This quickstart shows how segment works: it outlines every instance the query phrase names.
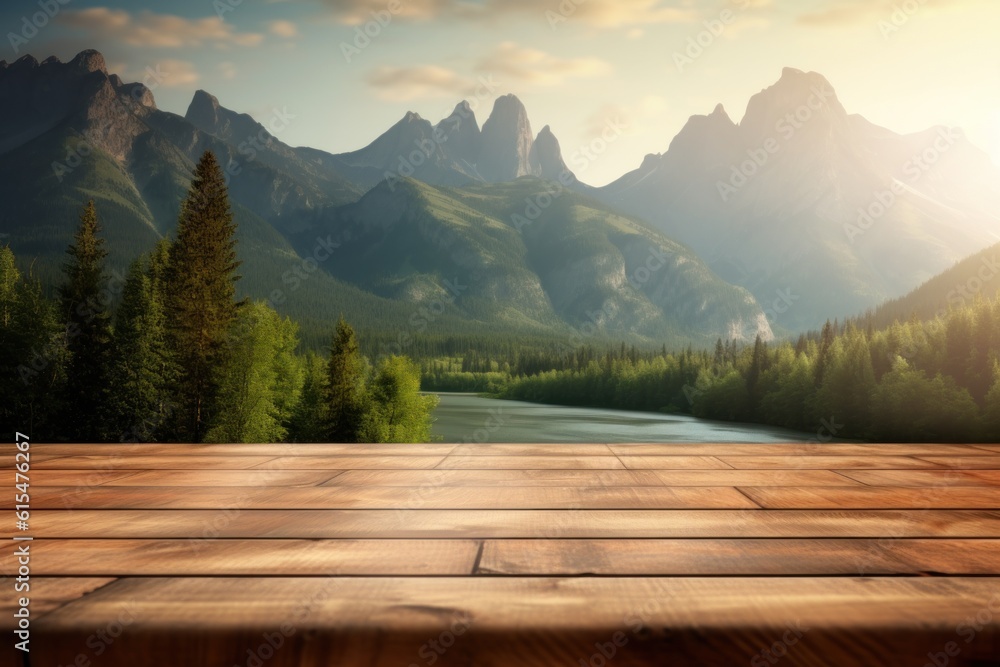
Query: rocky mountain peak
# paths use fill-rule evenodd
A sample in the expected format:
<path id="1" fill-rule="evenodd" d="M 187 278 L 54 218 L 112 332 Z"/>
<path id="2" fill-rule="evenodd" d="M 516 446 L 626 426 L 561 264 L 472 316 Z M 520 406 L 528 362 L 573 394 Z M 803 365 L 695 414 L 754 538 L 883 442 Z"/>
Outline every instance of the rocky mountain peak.
<path id="1" fill-rule="evenodd" d="M 711 114 L 709 114 L 709 117 L 716 118 L 723 118 L 727 120 L 731 123 L 732 122 L 722 103 L 718 103 Z"/>
<path id="2" fill-rule="evenodd" d="M 214 96 L 203 90 L 199 89 L 195 93 L 185 115 L 186 119 L 197 127 L 207 130 L 212 130 L 218 126 L 220 119 L 220 105 L 218 99 Z"/>
<path id="3" fill-rule="evenodd" d="M 39 63 L 34 57 L 29 54 L 25 54 L 11 64 L 8 69 L 11 72 L 33 69 L 38 67 Z"/>
<path id="4" fill-rule="evenodd" d="M 738 127 L 727 114 L 721 104 L 718 104 L 710 115 L 692 115 L 684 126 L 671 142 L 668 153 L 672 157 L 678 157 L 685 161 L 694 160 L 701 163 L 705 160 L 713 161 L 717 159 L 719 154 L 725 151 L 736 142 Z"/>
<path id="5" fill-rule="evenodd" d="M 100 52 L 92 49 L 87 49 L 77 54 L 69 63 L 70 67 L 80 72 L 92 72 L 99 71 L 106 75 L 108 74 L 105 58 Z"/>
<path id="6" fill-rule="evenodd" d="M 848 122 L 846 113 L 830 83 L 821 74 L 785 67 L 778 81 L 751 98 L 740 127 L 749 141 L 758 141 L 772 136 L 793 134 L 808 125 L 808 134 L 828 134 L 831 126 L 846 128 Z"/>
<path id="7" fill-rule="evenodd" d="M 529 156 L 531 173 L 550 180 L 560 180 L 569 171 L 562 157 L 560 145 L 557 139 L 551 131 L 550 127 L 546 125 L 542 129 L 532 144 Z"/>
<path id="8" fill-rule="evenodd" d="M 469 103 L 464 100 L 458 104 L 450 115 L 439 123 L 437 127 L 446 139 L 445 149 L 453 158 L 470 163 L 474 162 L 479 155 L 481 131 L 474 113 Z"/>
<path id="9" fill-rule="evenodd" d="M 526 110 L 522 102 L 514 94 L 507 94 L 496 99 L 492 112 L 482 128 L 481 142 L 477 168 L 482 177 L 487 181 L 496 182 L 512 180 L 531 173 L 530 155 L 533 142 L 532 133 Z"/>

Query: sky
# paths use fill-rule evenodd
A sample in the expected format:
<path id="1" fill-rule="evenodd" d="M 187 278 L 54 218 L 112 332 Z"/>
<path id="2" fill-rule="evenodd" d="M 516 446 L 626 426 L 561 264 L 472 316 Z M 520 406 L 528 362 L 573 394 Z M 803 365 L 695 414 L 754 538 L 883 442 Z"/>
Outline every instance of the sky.
<path id="1" fill-rule="evenodd" d="M 0 58 L 11 62 L 27 52 L 41 60 L 53 54 L 66 61 L 85 47 L 102 51 L 111 71 L 151 86 L 159 108 L 183 115 L 194 91 L 203 88 L 218 97 L 222 105 L 264 121 L 276 115 L 290 120 L 277 138 L 291 145 L 306 145 L 336 153 L 362 148 L 411 110 L 436 123 L 466 98 L 484 123 L 496 97 L 513 92 L 525 103 L 534 133 L 549 124 L 567 158 L 589 146 L 602 149 L 578 176 L 585 182 L 600 186 L 639 166 L 645 154 L 664 152 L 690 115 L 710 113 L 719 102 L 738 123 L 751 96 L 776 82 L 785 66 L 822 73 L 830 82 L 847 110 L 900 133 L 917 132 L 935 125 L 958 126 L 1000 165 L 1000 42 L 994 34 L 1000 22 L 1000 3 L 990 0 L 156 0 L 141 2 L 75 0 L 4 0 L 0 13 Z"/>

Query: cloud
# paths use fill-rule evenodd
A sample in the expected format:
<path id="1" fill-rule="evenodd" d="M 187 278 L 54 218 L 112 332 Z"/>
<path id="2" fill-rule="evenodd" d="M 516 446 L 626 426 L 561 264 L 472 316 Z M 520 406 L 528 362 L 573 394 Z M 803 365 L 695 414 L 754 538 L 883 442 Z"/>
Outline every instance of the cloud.
<path id="1" fill-rule="evenodd" d="M 125 63 L 112 63 L 108 65 L 108 70 L 117 74 L 124 80 L 144 81 L 148 84 L 150 80 L 155 81 L 157 87 L 174 88 L 189 86 L 198 82 L 201 77 L 195 65 L 189 61 L 168 58 L 156 60 L 145 68 L 137 66 L 131 67 Z"/>
<path id="2" fill-rule="evenodd" d="M 207 46 L 223 49 L 235 46 L 256 46 L 262 41 L 263 35 L 255 33 L 241 33 L 231 24 L 216 16 L 197 19 L 189 19 L 174 15 L 160 14 L 144 11 L 137 14 L 105 7 L 96 7 L 75 11 L 64 10 L 55 19 L 62 24 L 83 34 L 94 43 L 111 42 L 123 43 L 132 46 L 167 48 L 187 48 Z"/>
<path id="3" fill-rule="evenodd" d="M 480 60 L 476 66 L 477 71 L 496 75 L 499 79 L 543 85 L 558 85 L 570 78 L 583 78 L 603 75 L 611 71 L 610 65 L 599 59 L 590 57 L 578 58 L 559 58 L 537 49 L 521 46 L 513 42 L 503 42 L 490 54 Z"/>
<path id="4" fill-rule="evenodd" d="M 189 86 L 198 82 L 201 77 L 194 64 L 188 61 L 172 59 L 163 59 L 156 62 L 158 70 L 162 75 L 162 80 L 160 85 L 165 88 Z"/>
<path id="5" fill-rule="evenodd" d="M 847 25 L 865 22 L 872 23 L 884 20 L 889 20 L 891 16 L 900 6 L 899 0 L 843 0 L 835 3 L 831 0 L 827 0 L 823 7 L 801 15 L 796 19 L 799 24 L 815 26 L 824 26 Z M 920 0 L 918 11 L 927 8 L 937 8 L 960 9 L 964 6 L 982 4 L 981 0 Z"/>
<path id="6" fill-rule="evenodd" d="M 271 33 L 280 37 L 292 39 L 298 35 L 297 25 L 290 21 L 284 20 L 275 20 L 268 23 L 268 28 Z"/>
<path id="7" fill-rule="evenodd" d="M 478 82 L 447 68 L 431 65 L 401 67 L 382 66 L 375 69 L 366 76 L 367 83 L 376 89 L 379 97 L 389 101 L 406 101 L 428 97 L 461 96 L 469 95 L 476 89 Z"/>
<path id="8" fill-rule="evenodd" d="M 693 22 L 701 18 L 703 14 L 688 0 L 673 1 L 657 0 L 535 0 L 483 0 L 479 2 L 468 0 L 400 0 L 399 9 L 393 16 L 407 19 L 425 21 L 448 18 L 465 19 L 492 19 L 515 15 L 536 17 L 539 24 L 562 23 L 561 19 L 580 22 L 591 27 L 608 28 L 630 27 L 659 23 Z M 380 12 L 387 12 L 388 0 L 323 0 L 343 24 L 355 25 L 372 20 Z M 771 0 L 749 0 L 754 3 L 767 2 Z"/>
<path id="9" fill-rule="evenodd" d="M 451 69 L 435 65 L 421 65 L 401 67 L 381 66 L 370 71 L 365 77 L 368 84 L 376 89 L 380 98 L 392 101 L 403 101 L 433 97 L 472 95 L 486 81 L 497 81 L 548 86 L 564 83 L 567 79 L 600 76 L 611 71 L 610 65 L 596 58 L 559 58 L 537 49 L 524 47 L 512 42 L 500 43 L 490 54 L 479 59 L 472 67 L 473 73 L 481 76 L 468 76 Z"/>
<path id="10" fill-rule="evenodd" d="M 369 21 L 380 15 L 387 14 L 391 16 L 417 20 L 427 20 L 438 18 L 451 12 L 458 3 L 453 0 L 399 0 L 398 11 L 392 14 L 389 13 L 387 0 L 324 0 L 325 4 L 334 12 L 340 22 L 349 25 L 358 25 Z"/>
<path id="11" fill-rule="evenodd" d="M 230 61 L 219 62 L 218 67 L 219 72 L 224 79 L 231 80 L 235 78 L 238 72 L 236 64 Z"/>
<path id="12" fill-rule="evenodd" d="M 658 95 L 646 95 L 635 103 L 629 108 L 615 104 L 604 105 L 585 119 L 583 127 L 584 134 L 581 139 L 585 142 L 599 136 L 606 130 L 610 123 L 617 127 L 621 127 L 624 135 L 630 137 L 642 134 L 659 124 L 669 109 L 669 104 L 666 98 Z"/>
<path id="13" fill-rule="evenodd" d="M 701 13 L 695 8 L 688 6 L 678 7 L 672 5 L 677 3 L 665 3 L 660 0 L 582 0 L 578 5 L 571 1 L 560 4 L 551 10 L 557 15 L 567 19 L 567 21 L 578 20 L 593 27 L 606 28 L 632 27 L 660 23 L 684 23 L 693 22 L 701 18 Z M 561 11 L 563 7 L 576 8 L 571 11 Z M 537 9 L 537 3 L 530 3 L 531 7 Z M 501 0 L 496 0 L 496 4 L 500 4 Z"/>

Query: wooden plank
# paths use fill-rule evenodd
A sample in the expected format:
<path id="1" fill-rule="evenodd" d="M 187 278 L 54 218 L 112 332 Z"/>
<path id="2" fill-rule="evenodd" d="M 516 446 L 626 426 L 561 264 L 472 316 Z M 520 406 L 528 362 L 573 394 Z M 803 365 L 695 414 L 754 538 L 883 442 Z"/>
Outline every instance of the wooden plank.
<path id="1" fill-rule="evenodd" d="M 114 577 L 93 577 L 66 579 L 36 578 L 32 576 L 30 583 L 30 591 L 24 594 L 30 599 L 29 609 L 32 621 L 67 603 L 75 600 L 114 581 Z M 0 598 L 0 629 L 9 630 L 15 627 L 13 613 L 17 608 L 19 596 L 13 589 L 13 581 L 5 581 L 4 586 L 10 588 Z M 12 642 L 4 642 L 5 649 Z"/>
<path id="2" fill-rule="evenodd" d="M 112 538 L 179 539 L 209 535 L 218 538 L 387 539 L 396 538 L 613 538 L 840 537 L 844 538 L 913 537 L 1000 538 L 1000 511 L 974 510 L 866 510 L 844 511 L 806 510 L 394 510 L 244 510 L 238 507 L 221 510 L 35 510 L 31 518 L 32 534 L 37 538 Z"/>
<path id="3" fill-rule="evenodd" d="M 1000 540 L 923 540 L 817 539 L 593 540 L 570 540 L 486 540 L 478 574 L 565 576 L 601 575 L 606 576 L 841 576 L 914 575 L 930 571 L 952 575 L 1000 575 Z"/>
<path id="4" fill-rule="evenodd" d="M 1000 542 L 993 540 L 907 540 L 880 540 L 878 547 L 912 566 L 916 571 L 938 575 L 994 575 L 1000 573 Z"/>
<path id="5" fill-rule="evenodd" d="M 943 470 L 854 470 L 838 471 L 843 476 L 871 486 L 918 487 L 928 489 L 943 486 L 1000 486 L 1000 470 L 977 470 L 963 471 Z"/>
<path id="6" fill-rule="evenodd" d="M 43 454 L 33 451 L 28 453 L 30 454 L 30 462 L 33 468 L 37 463 L 51 461 L 60 458 L 65 458 L 65 455 L 55 455 Z M 0 456 L 0 467 L 5 468 L 13 468 L 18 463 L 22 462 L 22 460 L 15 460 L 15 450 L 11 451 Z"/>
<path id="7" fill-rule="evenodd" d="M 1000 470 L 1000 456 L 972 456 L 950 457 L 923 456 L 919 459 L 930 462 L 942 467 L 957 469 L 987 469 Z"/>
<path id="8" fill-rule="evenodd" d="M 719 458 L 734 469 L 765 469 L 769 470 L 788 469 L 901 469 L 930 469 L 939 468 L 938 464 L 916 458 L 904 456 L 837 456 L 810 455 L 806 456 L 723 456 Z"/>
<path id="9" fill-rule="evenodd" d="M 718 469 L 732 469 L 732 466 L 728 465 L 718 458 L 713 456 L 623 456 L 619 457 L 626 468 L 633 469 L 699 469 L 703 470 Z"/>
<path id="10" fill-rule="evenodd" d="M 100 456 L 123 456 L 144 455 L 167 456 L 215 455 L 226 456 L 314 456 L 365 455 L 444 456 L 452 452 L 459 445 L 448 443 L 398 444 L 315 444 L 293 443 L 257 444 L 160 444 L 112 443 L 88 444 L 32 443 L 30 451 L 34 454 L 73 456 L 87 455 Z M 0 456 L 13 455 L 17 448 L 7 442 L 0 445 Z"/>
<path id="11" fill-rule="evenodd" d="M 663 470 L 651 471 L 660 479 L 662 484 L 670 486 L 839 486 L 850 485 L 852 481 L 832 471 L 822 470 L 687 470 L 680 471 Z"/>
<path id="12" fill-rule="evenodd" d="M 984 451 L 992 453 L 1000 453 L 1000 444 L 984 444 L 980 445 L 975 445 L 976 450 Z"/>
<path id="13" fill-rule="evenodd" d="M 95 539 L 91 540 L 36 540 L 32 547 L 32 576 L 39 576 L 312 576 L 395 575 L 399 576 L 466 575 L 471 574 L 480 544 L 472 540 L 399 540 L 390 542 L 349 540 L 227 540 L 205 539 L 165 540 Z M 14 564 L 9 553 L 5 559 L 6 570 Z"/>
<path id="14" fill-rule="evenodd" d="M 693 455 L 716 456 L 797 456 L 816 455 L 839 456 L 979 456 L 989 456 L 991 452 L 968 445 L 912 444 L 793 443 L 741 444 L 737 443 L 703 444 L 610 444 L 609 448 L 616 454 L 622 456 Z"/>
<path id="15" fill-rule="evenodd" d="M 456 446 L 450 455 L 457 456 L 613 456 L 614 454 L 608 445 L 602 444 L 521 444 L 486 443 L 482 444 L 461 444 Z"/>
<path id="16" fill-rule="evenodd" d="M 107 468 L 95 470 L 60 470 L 46 469 L 38 470 L 32 469 L 29 473 L 31 487 L 46 486 L 63 486 L 86 487 L 117 483 L 140 473 L 134 470 L 122 471 Z"/>
<path id="17" fill-rule="evenodd" d="M 60 457 L 37 463 L 32 461 L 32 470 L 53 470 L 57 469 L 76 470 L 103 469 L 128 470 L 149 470 L 168 469 L 187 470 L 210 469 L 244 469 L 262 465 L 276 458 L 271 456 L 187 456 L 131 455 L 114 457 L 100 456 L 80 456 Z"/>
<path id="18" fill-rule="evenodd" d="M 255 467 L 262 467 L 286 470 L 336 470 L 359 469 L 432 469 L 446 458 L 442 456 L 411 456 L 389 455 L 387 456 L 301 456 L 281 457 Z"/>
<path id="19" fill-rule="evenodd" d="M 545 469 L 568 470 L 602 470 L 625 469 L 621 461 L 615 456 L 453 456 L 446 457 L 439 465 L 438 469 L 522 470 L 538 470 Z"/>
<path id="20" fill-rule="evenodd" d="M 32 507 L 36 509 L 208 509 L 237 506 L 249 509 L 594 509 L 726 509 L 753 508 L 758 505 L 732 487 L 480 487 L 433 486 L 423 487 L 400 487 L 326 486 L 322 487 L 118 487 L 78 489 L 71 487 L 39 487 L 32 492 Z M 15 499 L 0 496 L 0 507 L 13 509 Z"/>
<path id="21" fill-rule="evenodd" d="M 874 487 L 854 486 L 850 487 L 739 487 L 741 491 L 763 507 L 771 509 L 942 509 L 1000 509 L 1000 487 L 939 487 L 931 489 L 898 487 Z"/>
<path id="22" fill-rule="evenodd" d="M 663 482 L 651 471 L 603 470 L 444 470 L 439 469 L 424 471 L 366 471 L 348 470 L 330 480 L 324 486 L 398 486 L 417 487 L 440 486 L 586 486 L 590 487 L 607 486 L 663 486 Z M 711 486 L 726 486 L 726 484 L 714 484 Z M 840 479 L 841 486 L 845 480 Z"/>
<path id="23" fill-rule="evenodd" d="M 340 472 L 335 470 L 315 471 L 250 469 L 246 470 L 193 470 L 189 471 L 173 470 L 135 471 L 126 474 L 120 473 L 101 482 L 101 486 L 253 486 L 260 485 L 290 487 L 301 486 L 316 486 L 333 478 Z M 32 485 L 59 486 L 87 485 L 88 471 L 40 471 L 32 474 Z"/>
<path id="24" fill-rule="evenodd" d="M 130 667 L 155 664 L 167 654 L 175 665 L 230 666 L 286 623 L 281 649 L 268 653 L 267 667 L 390 666 L 425 663 L 419 653 L 440 658 L 440 665 L 539 666 L 588 664 L 603 664 L 600 646 L 620 637 L 613 659 L 614 666 L 661 665 L 668 654 L 671 665 L 739 665 L 764 660 L 761 648 L 785 640 L 784 665 L 919 665 L 957 639 L 956 628 L 995 602 L 1000 586 L 996 578 L 842 578 L 836 579 L 770 578 L 563 578 L 482 577 L 476 578 L 124 578 L 39 620 L 36 630 L 41 641 L 32 657 L 40 665 L 70 664 L 95 628 L 112 624 L 129 602 L 132 623 L 100 658 L 101 667 Z M 999 628 L 995 613 L 960 651 L 965 664 L 993 657 Z M 429 641 L 444 638 L 449 647 L 443 656 L 429 650 Z"/>

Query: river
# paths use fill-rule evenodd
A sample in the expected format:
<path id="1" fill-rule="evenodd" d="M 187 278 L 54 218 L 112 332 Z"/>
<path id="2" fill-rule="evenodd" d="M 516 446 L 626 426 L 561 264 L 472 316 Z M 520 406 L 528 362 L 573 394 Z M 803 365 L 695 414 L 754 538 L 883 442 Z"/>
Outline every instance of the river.
<path id="1" fill-rule="evenodd" d="M 701 420 L 690 416 L 669 414 L 558 406 L 485 398 L 473 394 L 441 393 L 439 405 L 434 413 L 435 421 L 432 432 L 435 437 L 447 442 L 564 443 L 769 443 L 809 441 L 817 436 L 773 427 Z"/>

